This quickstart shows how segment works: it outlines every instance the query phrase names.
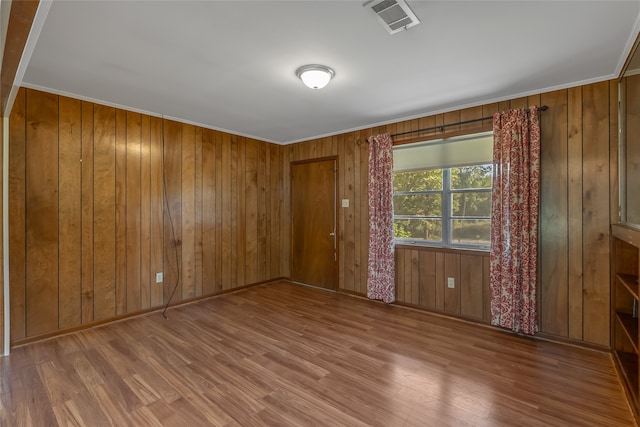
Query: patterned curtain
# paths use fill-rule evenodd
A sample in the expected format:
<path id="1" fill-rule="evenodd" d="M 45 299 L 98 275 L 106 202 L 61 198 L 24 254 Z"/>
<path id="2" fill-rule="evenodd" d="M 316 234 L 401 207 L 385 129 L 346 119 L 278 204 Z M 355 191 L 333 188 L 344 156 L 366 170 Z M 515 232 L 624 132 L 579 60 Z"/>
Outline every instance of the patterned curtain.
<path id="1" fill-rule="evenodd" d="M 540 132 L 537 107 L 533 106 L 529 111 L 521 109 L 493 115 L 494 148 L 493 153 L 494 172 L 492 196 L 492 208 L 490 272 L 491 298 L 491 324 L 532 335 L 537 331 L 536 298 L 538 220 L 539 195 L 540 147 Z"/>
<path id="2" fill-rule="evenodd" d="M 387 303 L 392 303 L 395 299 L 394 239 L 393 230 L 393 143 L 389 133 L 369 137 L 368 191 L 369 201 L 369 248 L 367 294 L 370 299 L 379 299 Z"/>

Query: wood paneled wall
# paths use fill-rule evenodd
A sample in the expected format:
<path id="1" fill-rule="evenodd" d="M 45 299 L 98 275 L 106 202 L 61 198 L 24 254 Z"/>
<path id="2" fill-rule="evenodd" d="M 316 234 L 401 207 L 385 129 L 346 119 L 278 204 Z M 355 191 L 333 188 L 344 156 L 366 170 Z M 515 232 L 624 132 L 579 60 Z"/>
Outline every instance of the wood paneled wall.
<path id="1" fill-rule="evenodd" d="M 400 246 L 396 250 L 396 294 L 398 302 L 426 309 L 444 312 L 448 314 L 486 323 L 490 323 L 489 268 L 489 252 L 462 251 L 458 250 L 420 247 Z M 448 288 L 447 283 L 448 278 L 454 278 L 454 288 Z"/>
<path id="2" fill-rule="evenodd" d="M 174 303 L 284 276 L 279 255 L 283 226 L 283 160 L 280 146 L 198 127 L 28 89 L 21 89 L 10 117 L 10 163 L 9 178 L 11 330 L 12 342 L 53 333 L 162 306 L 168 299 L 177 283 Z M 156 272 L 164 272 L 164 284 L 155 284 Z"/>
<path id="3" fill-rule="evenodd" d="M 599 83 L 486 105 L 300 143 L 285 148 L 285 169 L 289 162 L 333 155 L 339 158 L 339 199 L 350 199 L 350 207 L 339 210 L 340 280 L 339 289 L 366 295 L 367 252 L 368 248 L 367 166 L 368 149 L 366 137 L 383 132 L 397 133 L 490 116 L 496 111 L 547 104 L 549 110 L 541 114 L 541 198 L 539 248 L 539 317 L 541 332 L 551 336 L 609 347 L 609 225 L 612 218 L 617 218 L 617 81 L 607 81 Z M 448 252 L 398 248 L 397 253 L 397 292 L 399 301 L 484 321 L 488 320 L 486 309 L 485 258 Z M 424 140 L 491 129 L 491 119 L 433 131 L 417 135 Z M 441 274 L 450 274 L 461 275 L 461 287 L 452 290 L 442 286 Z M 416 134 L 394 139 L 397 144 L 416 141 Z M 483 276 L 468 271 L 479 272 L 482 267 Z M 288 179 L 288 169 L 283 176 Z"/>
<path id="4" fill-rule="evenodd" d="M 175 302 L 289 275 L 290 237 L 289 175 L 291 161 L 338 156 L 338 198 L 350 200 L 350 207 L 339 209 L 339 290 L 366 295 L 368 236 L 367 169 L 368 151 L 367 136 L 383 132 L 395 133 L 489 116 L 499 110 L 545 104 L 551 108 L 542 114 L 542 161 L 539 272 L 540 331 L 548 335 L 605 346 L 609 345 L 609 222 L 616 216 L 617 185 L 617 82 L 611 81 L 511 100 L 285 146 L 281 146 L 31 90 L 21 90 L 10 120 L 10 243 L 12 340 L 20 340 L 162 306 L 177 283 Z M 397 249 L 397 301 L 484 322 L 488 322 L 487 256 L 479 253 L 402 247 Z M 423 140 L 490 129 L 490 120 L 420 134 Z M 453 290 L 446 288 L 445 277 L 455 277 L 458 284 Z M 155 285 L 155 272 L 164 271 L 164 285 Z M 415 135 L 395 139 L 396 144 L 415 141 Z"/>

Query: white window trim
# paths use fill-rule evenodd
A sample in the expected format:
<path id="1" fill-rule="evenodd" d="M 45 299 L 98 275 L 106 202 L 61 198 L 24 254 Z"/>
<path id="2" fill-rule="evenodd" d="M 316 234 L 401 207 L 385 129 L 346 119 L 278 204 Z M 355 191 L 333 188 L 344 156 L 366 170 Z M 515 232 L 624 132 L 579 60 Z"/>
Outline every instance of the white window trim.
<path id="1" fill-rule="evenodd" d="M 395 243 L 399 245 L 459 249 L 489 252 L 491 244 L 487 244 L 452 242 L 452 222 L 457 219 L 466 219 L 491 220 L 491 215 L 474 217 L 475 216 L 456 217 L 452 216 L 452 199 L 454 193 L 475 192 L 492 192 L 491 187 L 487 188 L 451 189 L 451 176 L 449 171 L 453 168 L 484 165 L 491 164 L 491 149 L 486 138 L 492 138 L 492 132 L 481 132 L 452 138 L 405 145 L 394 147 L 394 155 L 396 150 L 410 150 L 415 161 L 421 147 L 441 147 L 449 143 L 464 143 L 469 140 L 481 139 L 483 144 L 479 156 L 467 156 L 468 148 L 463 151 L 454 151 L 454 158 L 449 157 L 441 151 L 437 151 L 433 154 L 447 164 L 430 164 L 426 162 L 425 167 L 414 167 L 419 164 L 404 154 L 398 165 L 394 156 L 394 173 L 439 169 L 443 170 L 442 183 L 442 190 L 429 190 L 413 192 L 394 192 L 394 196 L 405 194 L 440 194 L 442 198 L 442 216 L 424 216 L 394 215 L 394 220 L 398 218 L 417 219 L 430 219 L 441 220 L 442 241 L 394 237 Z M 450 162 L 456 158 L 459 162 Z M 475 157 L 477 161 L 470 161 Z M 401 167 L 396 170 L 397 166 Z"/>

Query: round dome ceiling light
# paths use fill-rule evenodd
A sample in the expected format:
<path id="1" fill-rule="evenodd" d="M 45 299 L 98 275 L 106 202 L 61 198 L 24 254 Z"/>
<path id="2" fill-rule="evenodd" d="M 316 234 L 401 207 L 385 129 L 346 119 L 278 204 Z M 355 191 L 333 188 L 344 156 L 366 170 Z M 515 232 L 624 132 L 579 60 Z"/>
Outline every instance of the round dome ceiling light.
<path id="1" fill-rule="evenodd" d="M 311 64 L 309 65 L 304 65 L 296 70 L 296 76 L 299 77 L 306 86 L 312 89 L 323 89 L 335 75 L 335 71 L 326 66 L 315 64 Z"/>

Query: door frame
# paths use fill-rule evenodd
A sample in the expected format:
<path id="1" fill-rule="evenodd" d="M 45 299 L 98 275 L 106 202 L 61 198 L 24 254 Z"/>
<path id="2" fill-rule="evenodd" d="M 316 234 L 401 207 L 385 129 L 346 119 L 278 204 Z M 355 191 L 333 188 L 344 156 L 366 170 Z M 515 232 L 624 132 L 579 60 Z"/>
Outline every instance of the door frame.
<path id="1" fill-rule="evenodd" d="M 337 155 L 329 156 L 292 161 L 290 161 L 289 168 L 289 200 L 290 210 L 289 221 L 290 237 L 289 248 L 290 256 L 289 271 L 293 272 L 293 217 L 292 213 L 293 207 L 293 201 L 292 170 L 292 166 L 301 164 L 328 161 L 334 161 L 335 166 L 334 171 L 335 180 L 334 197 L 334 211 L 335 233 L 334 239 L 335 249 L 335 260 L 336 264 L 335 269 L 334 286 L 332 289 L 324 288 L 320 288 L 332 291 L 338 291 L 340 287 L 339 279 L 340 275 L 340 242 L 341 238 L 339 216 L 339 160 Z"/>

